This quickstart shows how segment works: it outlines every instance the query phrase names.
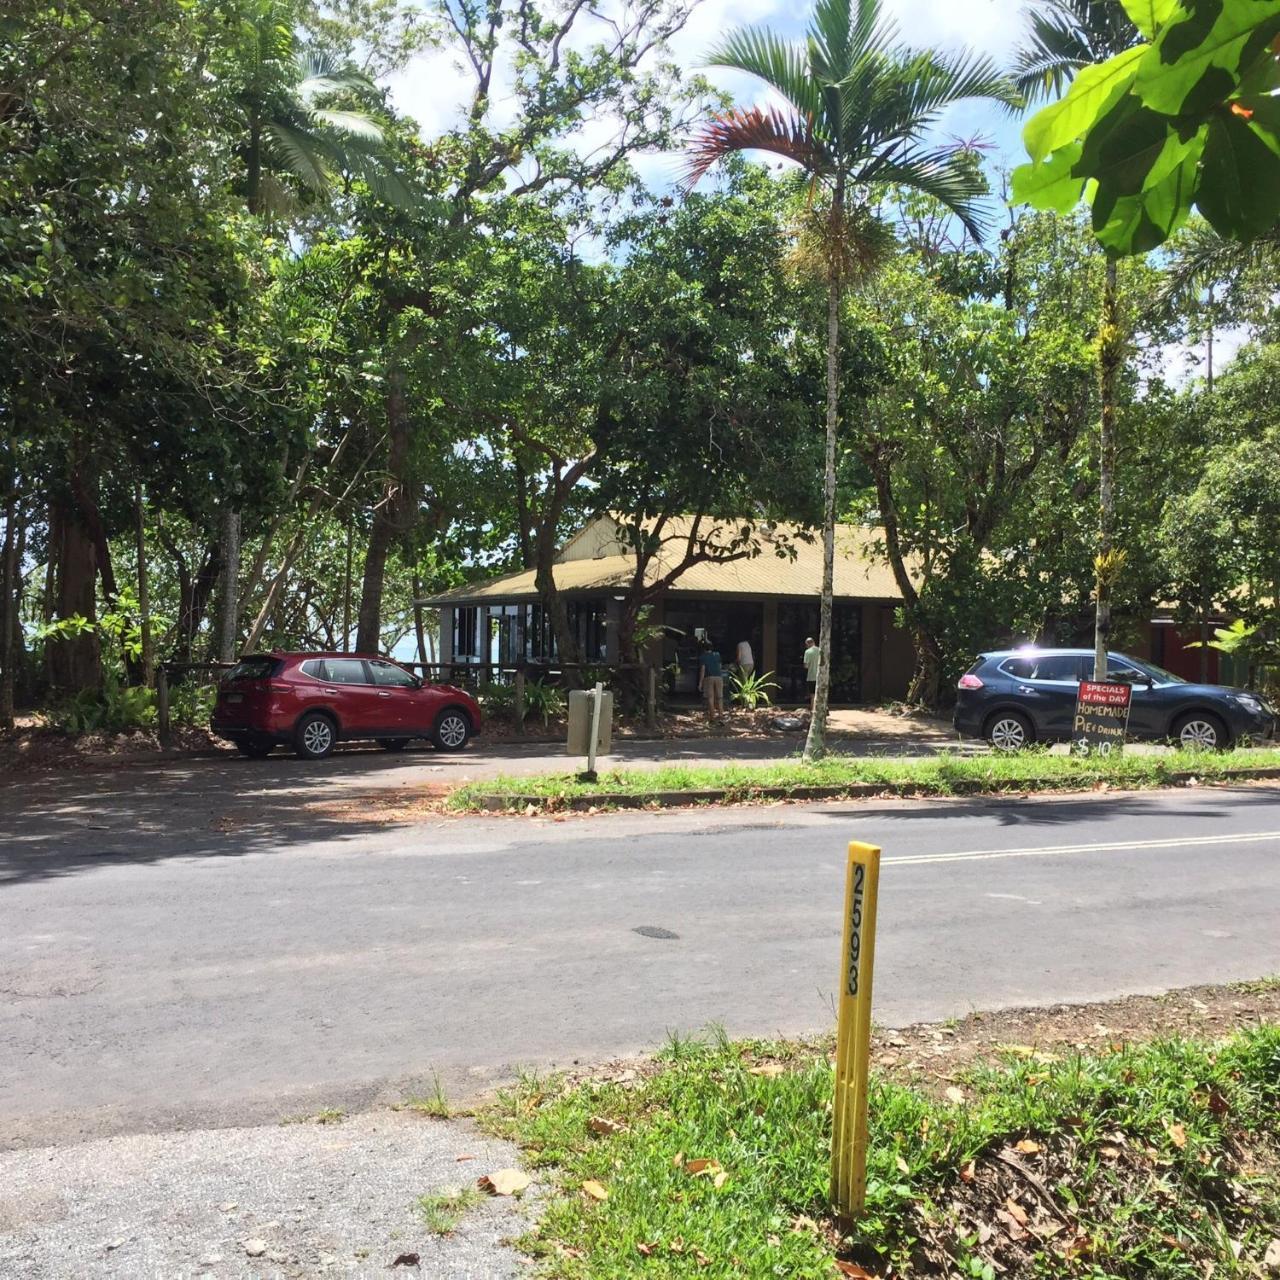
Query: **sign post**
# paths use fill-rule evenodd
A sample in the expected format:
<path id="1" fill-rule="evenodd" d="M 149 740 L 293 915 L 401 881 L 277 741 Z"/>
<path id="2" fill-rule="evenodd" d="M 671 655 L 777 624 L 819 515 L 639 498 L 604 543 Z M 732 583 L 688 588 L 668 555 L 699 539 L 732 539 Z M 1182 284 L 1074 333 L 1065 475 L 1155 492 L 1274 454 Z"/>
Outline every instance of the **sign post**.
<path id="1" fill-rule="evenodd" d="M 1084 756 L 1117 754 L 1121 752 L 1125 739 L 1133 687 L 1126 683 L 1113 682 L 1081 681 L 1071 735 L 1071 754 Z"/>
<path id="2" fill-rule="evenodd" d="M 875 930 L 880 858 L 880 848 L 851 841 L 848 854 L 838 1013 L 831 1167 L 831 1200 L 838 1219 L 851 1222 L 861 1212 L 866 1198 L 867 1102 Z"/>

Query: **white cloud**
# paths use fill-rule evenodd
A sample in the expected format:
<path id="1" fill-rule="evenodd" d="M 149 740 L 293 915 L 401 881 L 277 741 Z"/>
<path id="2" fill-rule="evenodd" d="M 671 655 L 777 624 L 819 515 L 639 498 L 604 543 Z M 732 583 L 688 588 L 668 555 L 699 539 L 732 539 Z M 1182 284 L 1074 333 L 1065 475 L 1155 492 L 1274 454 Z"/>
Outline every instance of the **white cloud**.
<path id="1" fill-rule="evenodd" d="M 1004 63 L 1023 26 L 1021 0 L 885 0 L 886 13 L 896 22 L 901 42 L 917 48 L 975 49 Z M 706 75 L 711 82 L 740 102 L 767 102 L 770 93 L 749 77 L 705 65 L 708 54 L 726 33 L 740 26 L 764 24 L 791 38 L 801 38 L 809 10 L 783 0 L 703 0 L 671 43 L 671 56 L 686 70 Z M 388 82 L 396 106 L 418 120 L 425 137 L 436 136 L 459 123 L 469 102 L 475 78 L 459 52 L 448 48 L 426 52 Z M 980 134 L 994 139 L 999 150 L 1011 160 L 1020 158 L 1016 127 L 996 108 L 982 104 L 968 104 L 952 109 L 940 123 L 938 131 L 942 136 L 969 137 Z M 499 67 L 494 77 L 490 123 L 499 127 L 513 117 L 515 107 L 510 66 Z M 652 183 L 667 184 L 680 167 L 677 157 L 640 157 L 637 166 Z M 585 46 L 599 39 L 604 29 L 598 21 L 584 21 L 574 43 Z M 585 145 L 599 145 L 604 124 L 589 123 L 582 132 Z"/>

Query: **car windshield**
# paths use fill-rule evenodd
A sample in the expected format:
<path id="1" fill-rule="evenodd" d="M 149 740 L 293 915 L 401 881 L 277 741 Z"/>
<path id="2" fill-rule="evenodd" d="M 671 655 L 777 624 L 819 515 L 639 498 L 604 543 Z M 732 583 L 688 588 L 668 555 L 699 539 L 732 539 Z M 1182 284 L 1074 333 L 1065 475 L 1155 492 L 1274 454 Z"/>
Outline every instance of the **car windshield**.
<path id="1" fill-rule="evenodd" d="M 226 676 L 224 682 L 229 683 L 240 680 L 248 679 L 255 680 L 265 679 L 273 675 L 277 666 L 277 661 L 269 657 L 252 657 L 241 660 Z"/>
<path id="2" fill-rule="evenodd" d="M 1163 684 L 1177 684 L 1188 683 L 1184 678 L 1148 662 L 1134 663 L 1141 670 L 1152 675 L 1157 682 Z"/>

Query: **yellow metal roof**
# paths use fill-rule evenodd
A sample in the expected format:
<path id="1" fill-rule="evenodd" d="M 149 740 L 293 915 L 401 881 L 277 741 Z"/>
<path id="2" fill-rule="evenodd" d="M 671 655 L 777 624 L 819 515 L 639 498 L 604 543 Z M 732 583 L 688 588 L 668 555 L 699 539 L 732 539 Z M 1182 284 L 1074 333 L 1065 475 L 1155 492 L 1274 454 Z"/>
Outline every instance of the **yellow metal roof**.
<path id="1" fill-rule="evenodd" d="M 668 590 L 672 594 L 818 598 L 822 579 L 822 543 L 819 535 L 779 525 L 774 536 L 762 538 L 760 554 L 728 562 L 701 562 L 685 570 Z M 834 596 L 892 601 L 902 598 L 888 564 L 873 549 L 880 536 L 878 529 L 845 525 L 837 526 Z M 586 558 L 574 558 L 555 564 L 553 571 L 556 586 L 562 592 L 574 594 L 605 594 L 625 591 L 635 571 L 635 558 L 629 554 L 615 554 Z M 538 599 L 534 570 L 526 570 L 479 582 L 434 596 L 424 603 L 435 605 L 497 604 Z M 683 538 L 652 562 L 647 576 L 651 582 L 683 556 Z M 778 554 L 778 548 L 786 548 L 789 554 Z"/>

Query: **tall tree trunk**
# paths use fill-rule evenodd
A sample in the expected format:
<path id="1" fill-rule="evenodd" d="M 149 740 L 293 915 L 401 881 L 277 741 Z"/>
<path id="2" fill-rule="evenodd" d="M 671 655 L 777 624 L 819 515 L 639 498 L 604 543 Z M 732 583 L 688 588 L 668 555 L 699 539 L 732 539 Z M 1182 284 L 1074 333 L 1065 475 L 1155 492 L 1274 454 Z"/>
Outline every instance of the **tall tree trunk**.
<path id="1" fill-rule="evenodd" d="M 46 642 L 45 655 L 48 682 L 55 692 L 63 695 L 101 688 L 102 678 L 100 644 L 96 629 L 96 587 L 98 572 L 96 547 L 75 506 L 58 496 L 50 503 L 49 552 L 52 570 L 50 609 L 51 621 L 81 619 L 90 626 L 78 632 L 50 636 Z"/>
<path id="2" fill-rule="evenodd" d="M 9 730 L 14 727 L 15 681 L 15 636 L 18 565 L 18 507 L 15 476 L 4 509 L 5 531 L 3 545 L 0 549 L 0 729 Z"/>
<path id="3" fill-rule="evenodd" d="M 1115 574 L 1111 558 L 1115 548 L 1116 387 L 1123 356 L 1123 346 L 1120 325 L 1116 259 L 1107 256 L 1099 348 L 1099 368 L 1101 409 L 1099 471 L 1099 556 L 1095 577 L 1096 603 L 1094 680 L 1106 680 L 1108 647 L 1111 628 L 1112 592 Z"/>
<path id="4" fill-rule="evenodd" d="M 343 602 L 343 620 L 341 650 L 346 653 L 351 651 L 352 598 L 353 542 L 353 523 L 349 517 L 346 526 L 346 539 Z"/>
<path id="5" fill-rule="evenodd" d="M 240 513 L 229 500 L 223 513 L 221 543 L 222 585 L 217 644 L 217 659 L 222 662 L 235 661 L 239 626 L 239 579 L 241 556 Z"/>
<path id="6" fill-rule="evenodd" d="M 571 668 L 565 674 L 565 684 L 575 689 L 580 682 L 580 673 L 575 669 L 582 659 L 576 636 L 571 628 L 566 602 L 554 580 L 554 566 L 558 549 L 556 538 L 559 504 L 554 502 L 552 512 L 540 522 L 535 541 L 535 583 L 543 609 L 555 635 L 559 661 Z"/>
<path id="7" fill-rule="evenodd" d="M 422 601 L 422 584 L 420 575 L 415 567 L 412 575 L 413 605 L 413 611 L 417 653 L 417 661 L 423 665 L 428 662 L 425 637 L 425 622 Z"/>
<path id="8" fill-rule="evenodd" d="M 406 509 L 408 505 L 408 469 L 410 438 L 410 428 L 401 353 L 396 353 L 389 375 L 386 406 L 388 433 L 388 475 L 384 501 L 374 510 L 366 555 L 358 617 L 355 650 L 360 653 L 376 653 L 380 650 L 382 606 L 387 558 L 394 542 L 404 531 Z"/>
<path id="9" fill-rule="evenodd" d="M 154 683 L 154 656 L 151 623 L 148 570 L 146 554 L 144 500 L 141 485 L 135 485 L 135 511 L 139 620 L 142 670 L 144 686 L 151 687 Z"/>
<path id="10" fill-rule="evenodd" d="M 1207 289 L 1207 305 L 1208 325 L 1206 337 L 1206 385 L 1207 393 L 1212 396 L 1214 389 L 1214 341 L 1215 319 L 1214 309 L 1215 297 L 1214 287 L 1211 283 Z"/>
<path id="11" fill-rule="evenodd" d="M 829 266 L 827 332 L 826 425 L 824 465 L 823 540 L 823 570 L 820 602 L 819 645 L 819 664 L 811 719 L 803 754 L 807 761 L 824 755 L 830 691 L 831 667 L 835 525 L 836 517 L 836 450 L 839 415 L 839 338 L 840 308 L 843 292 L 843 265 L 837 256 L 843 235 L 844 193 L 843 175 L 837 175 L 831 209 L 832 261 Z"/>

